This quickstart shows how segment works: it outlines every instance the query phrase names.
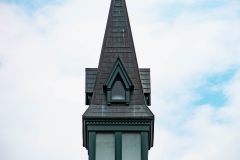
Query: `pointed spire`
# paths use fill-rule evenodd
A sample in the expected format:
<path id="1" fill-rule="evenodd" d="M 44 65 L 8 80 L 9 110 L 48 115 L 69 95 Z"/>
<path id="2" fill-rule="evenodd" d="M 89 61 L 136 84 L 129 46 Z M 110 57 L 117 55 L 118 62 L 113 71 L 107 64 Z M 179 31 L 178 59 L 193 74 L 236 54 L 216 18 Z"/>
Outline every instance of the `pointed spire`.
<path id="1" fill-rule="evenodd" d="M 107 104 L 106 99 L 106 95 L 103 90 L 103 86 L 105 81 L 110 73 L 114 64 L 118 58 L 121 60 L 126 70 L 128 75 L 133 83 L 134 89 L 130 97 L 130 104 L 135 105 L 140 105 L 145 104 L 144 96 L 140 78 L 137 60 L 133 41 L 130 24 L 127 11 L 125 0 L 112 0 L 111 3 L 109 14 L 103 42 L 100 59 L 98 67 L 98 72 L 94 88 L 94 91 L 92 99 L 92 104 L 98 105 Z"/>
<path id="2" fill-rule="evenodd" d="M 149 129 L 149 148 L 153 146 L 154 116 L 148 107 L 145 100 L 143 86 L 146 91 L 145 93 L 150 94 L 150 70 L 142 69 L 145 73 L 141 74 L 145 83 L 141 83 L 140 75 L 131 30 L 125 0 L 111 0 L 111 4 L 106 28 L 101 52 L 98 69 L 91 69 L 86 72 L 86 94 L 90 96 L 89 101 L 91 101 L 90 105 L 83 115 L 83 145 L 88 149 L 88 134 L 89 126 L 101 123 L 105 124 L 124 125 L 135 124 L 139 125 L 141 123 Z M 124 93 L 122 92 L 114 95 L 111 89 L 119 79 L 125 82 L 121 84 L 125 87 L 125 99 L 114 98 L 112 97 L 119 96 L 124 97 Z M 114 78 L 115 82 L 111 82 Z M 94 81 L 94 88 L 92 85 Z M 116 74 L 120 74 L 120 77 Z M 110 98 L 109 95 L 113 95 Z M 149 80 L 149 82 L 145 82 Z M 118 91 L 122 89 L 118 89 Z"/>

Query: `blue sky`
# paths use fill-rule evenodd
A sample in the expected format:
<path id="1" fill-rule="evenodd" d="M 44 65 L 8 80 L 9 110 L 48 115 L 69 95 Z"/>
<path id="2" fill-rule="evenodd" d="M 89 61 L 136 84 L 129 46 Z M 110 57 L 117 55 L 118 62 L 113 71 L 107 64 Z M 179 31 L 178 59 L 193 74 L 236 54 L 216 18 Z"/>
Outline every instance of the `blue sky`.
<path id="1" fill-rule="evenodd" d="M 184 1 L 174 2 L 176 3 L 171 3 L 165 2 L 167 3 L 161 3 L 155 6 L 154 8 L 157 10 L 157 8 L 161 8 L 161 14 L 156 15 L 159 16 L 160 19 L 168 20 L 172 20 L 177 16 L 183 12 L 202 12 L 207 11 L 212 9 L 217 8 L 224 6 L 228 3 L 228 1 L 218 0 L 208 1 L 204 0 L 202 1 L 197 1 L 194 3 L 184 3 Z"/>
<path id="2" fill-rule="evenodd" d="M 228 99 L 227 95 L 224 94 L 223 87 L 226 83 L 230 83 L 229 82 L 234 76 L 237 70 L 235 69 L 230 69 L 232 70 L 228 70 L 224 73 L 220 73 L 216 74 L 212 73 L 213 74 L 207 77 L 206 75 L 206 78 L 202 85 L 199 86 L 195 91 L 198 95 L 199 93 L 199 98 L 195 103 L 195 105 L 200 105 L 209 104 L 216 107 L 221 107 L 225 105 L 226 105 Z"/>
<path id="3" fill-rule="evenodd" d="M 151 68 L 152 98 L 152 104 L 150 108 L 155 115 L 155 135 L 154 146 L 149 152 L 149 160 L 163 160 L 234 160 L 239 159 L 240 141 L 240 100 L 239 96 L 240 84 L 240 2 L 232 0 L 216 0 L 212 1 L 202 0 L 126 0 L 128 9 L 139 67 L 144 68 Z M 84 96 L 85 68 L 97 67 L 110 4 L 110 0 L 100 0 L 77 1 L 73 0 L 35 1 L 21 1 L 1 0 L 0 5 L 0 130 L 0 159 L 6 160 L 25 159 L 23 160 L 87 159 L 87 152 L 82 146 L 82 139 L 81 116 L 86 109 Z"/>
<path id="4" fill-rule="evenodd" d="M 2 0 L 2 2 L 7 3 L 12 3 L 22 6 L 20 7 L 24 7 L 24 9 L 29 10 L 36 10 L 45 6 L 46 5 L 56 2 L 55 0 L 40 0 L 36 1 L 26 0 Z"/>

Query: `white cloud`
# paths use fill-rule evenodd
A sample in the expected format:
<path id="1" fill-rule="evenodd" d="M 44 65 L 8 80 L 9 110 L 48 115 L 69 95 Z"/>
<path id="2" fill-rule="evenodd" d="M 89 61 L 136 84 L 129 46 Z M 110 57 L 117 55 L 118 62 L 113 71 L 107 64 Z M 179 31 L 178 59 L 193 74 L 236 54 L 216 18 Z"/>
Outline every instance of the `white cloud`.
<path id="1" fill-rule="evenodd" d="M 210 76 L 217 73 L 226 73 L 229 69 L 239 67 L 240 52 L 239 47 L 240 40 L 239 37 L 239 18 L 238 14 L 239 7 L 234 2 L 219 8 L 214 8 L 206 11 L 186 12 L 182 12 L 172 21 L 161 20 L 157 22 L 152 21 L 145 24 L 141 20 L 136 17 L 130 17 L 134 35 L 135 45 L 137 49 L 138 59 L 140 67 L 150 67 L 152 72 L 153 98 L 152 109 L 156 116 L 156 125 L 158 126 L 155 132 L 155 145 L 150 152 L 150 159 L 169 159 L 173 160 L 178 159 L 214 159 L 218 160 L 225 159 L 237 159 L 239 156 L 239 128 L 239 112 L 238 89 L 239 81 L 231 80 L 225 87 L 229 89 L 223 89 L 224 94 L 228 95 L 227 105 L 221 108 L 217 108 L 208 104 L 201 106 L 196 106 L 192 103 L 197 97 L 197 93 L 193 92 L 194 88 L 198 87 Z M 223 90 L 222 86 L 217 86 L 219 90 Z M 231 93 L 229 87 L 236 90 Z"/>
<path id="2" fill-rule="evenodd" d="M 0 3 L 0 118 L 0 154 L 4 160 L 19 159 L 87 159 L 87 152 L 82 146 L 81 116 L 88 106 L 84 106 L 84 68 L 91 67 L 97 67 L 99 58 L 110 1 L 65 1 L 60 4 L 50 4 L 39 9 L 31 15 L 17 5 Z M 151 108 L 156 115 L 154 147 L 149 152 L 150 159 L 182 160 L 195 159 L 223 160 L 227 159 L 234 160 L 239 157 L 240 112 L 238 108 L 240 104 L 238 92 L 240 88 L 239 75 L 239 69 L 237 69 L 235 76 L 221 88 L 228 98 L 226 106 L 219 108 L 207 104 L 200 106 L 196 106 L 192 103 L 199 95 L 193 90 L 200 86 L 207 76 L 217 73 L 224 73 L 233 67 L 238 68 L 240 64 L 240 41 L 239 7 L 238 2 L 228 3 L 224 6 L 196 12 L 184 11 L 176 15 L 173 20 L 169 21 L 156 18 L 161 9 L 152 8 L 158 3 L 168 3 L 163 1 L 139 1 L 137 8 L 136 1 L 127 1 L 129 14 L 140 68 L 151 67 L 152 77 L 152 98 L 153 102 Z M 196 1 L 181 1 L 190 5 Z"/>

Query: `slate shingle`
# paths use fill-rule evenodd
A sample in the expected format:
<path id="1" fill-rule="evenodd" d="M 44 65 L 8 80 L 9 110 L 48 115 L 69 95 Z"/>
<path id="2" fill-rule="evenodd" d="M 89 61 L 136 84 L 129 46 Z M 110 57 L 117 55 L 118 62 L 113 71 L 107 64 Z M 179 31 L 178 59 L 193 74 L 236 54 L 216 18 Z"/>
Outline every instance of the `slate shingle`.
<path id="1" fill-rule="evenodd" d="M 86 84 L 85 92 L 88 93 L 93 93 L 93 89 L 95 81 L 96 81 L 97 69 L 98 68 L 86 68 L 85 86 Z M 150 73 L 150 69 L 148 68 L 139 68 L 140 77 L 142 86 L 143 88 L 143 92 L 146 93 L 151 93 L 151 86 Z M 104 79 L 100 79 L 101 83 L 104 83 L 106 81 L 105 78 Z M 137 84 L 136 79 L 132 79 L 132 82 Z M 107 76 L 109 74 L 106 74 L 106 78 Z"/>
<path id="2" fill-rule="evenodd" d="M 93 93 L 92 100 L 91 104 L 88 109 L 84 114 L 83 117 L 97 117 L 101 115 L 106 118 L 115 116 L 116 117 L 149 117 L 153 118 L 154 116 L 147 106 L 145 100 L 144 92 L 149 93 L 151 92 L 150 81 L 150 69 L 139 69 L 136 55 L 132 36 L 131 29 L 126 6 L 125 0 L 112 0 L 111 4 L 106 28 L 99 62 L 98 69 L 86 69 L 86 87 L 85 89 L 86 93 Z M 103 86 L 111 71 L 113 66 L 116 61 L 118 57 L 119 57 L 126 71 L 134 86 L 134 89 L 130 93 L 130 105 L 126 107 L 126 104 L 120 104 L 107 106 L 106 96 L 106 92 L 103 87 Z M 141 107 L 137 109 L 136 106 Z"/>

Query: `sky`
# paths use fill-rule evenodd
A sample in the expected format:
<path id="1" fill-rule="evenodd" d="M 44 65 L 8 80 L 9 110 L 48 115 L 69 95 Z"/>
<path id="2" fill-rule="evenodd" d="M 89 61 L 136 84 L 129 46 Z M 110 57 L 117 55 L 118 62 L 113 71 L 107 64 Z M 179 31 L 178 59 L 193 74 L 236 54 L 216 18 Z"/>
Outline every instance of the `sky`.
<path id="1" fill-rule="evenodd" d="M 240 159 L 240 95 L 240 0 L 126 0 L 139 68 L 151 68 L 152 104 L 150 108 L 155 115 L 154 147 L 149 151 L 149 160 L 235 160 Z M 82 115 L 87 108 L 85 104 L 85 68 L 97 68 L 110 4 L 110 0 L 43 0 L 39 1 L 25 0 L 0 0 L 0 160 L 79 160 L 88 159 L 87 151 L 82 145 Z"/>

